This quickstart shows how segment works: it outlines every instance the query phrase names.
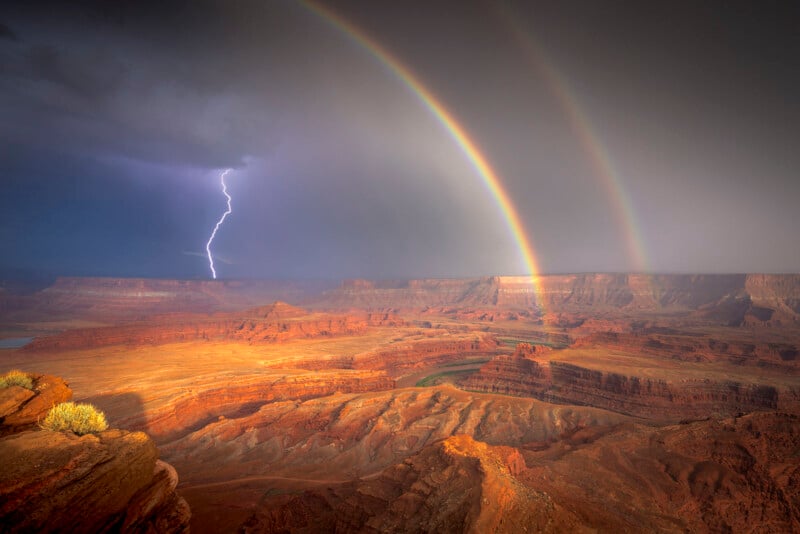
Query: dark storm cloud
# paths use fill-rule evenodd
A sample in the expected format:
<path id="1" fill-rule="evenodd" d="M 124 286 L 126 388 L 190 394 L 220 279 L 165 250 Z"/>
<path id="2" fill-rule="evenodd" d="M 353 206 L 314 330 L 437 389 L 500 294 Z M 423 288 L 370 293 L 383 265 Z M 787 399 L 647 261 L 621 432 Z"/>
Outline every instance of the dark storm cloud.
<path id="1" fill-rule="evenodd" d="M 235 208 L 215 243 L 224 276 L 456 276 L 522 272 L 521 258 L 495 202 L 449 134 L 387 68 L 340 32 L 294 2 L 175 1 L 167 2 L 7 2 L 0 17 L 0 241 L 5 267 L 34 267 L 75 274 L 207 276 L 203 253 L 208 233 L 224 207 L 216 170 L 234 166 L 229 182 Z M 486 2 L 336 2 L 332 8 L 365 30 L 411 68 L 463 124 L 503 180 L 547 271 L 629 270 L 634 267 L 608 185 L 546 79 L 513 36 L 504 15 L 531 34 L 570 87 L 633 206 L 652 269 L 692 271 L 800 270 L 798 179 L 800 126 L 798 5 L 741 3 L 509 2 L 502 9 Z"/>
<path id="2" fill-rule="evenodd" d="M 0 22 L 0 39 L 5 39 L 13 41 L 17 41 L 17 36 L 9 27 Z"/>
<path id="3" fill-rule="evenodd" d="M 311 107 L 303 99 L 313 98 L 319 75 L 313 71 L 323 59 L 308 58 L 318 43 L 309 44 L 302 32 L 291 31 L 292 19 L 303 13 L 291 6 L 241 2 L 229 7 L 217 2 L 168 3 L 162 7 L 137 3 L 80 3 L 81 9 L 54 3 L 45 16 L 33 7 L 20 7 L 18 15 L 27 40 L 2 54 L 4 100 L 24 130 L 12 132 L 14 140 L 42 145 L 41 135 L 51 135 L 50 144 L 96 153 L 158 162 L 206 167 L 241 166 L 246 156 L 266 154 L 279 139 L 278 130 L 300 109 Z"/>

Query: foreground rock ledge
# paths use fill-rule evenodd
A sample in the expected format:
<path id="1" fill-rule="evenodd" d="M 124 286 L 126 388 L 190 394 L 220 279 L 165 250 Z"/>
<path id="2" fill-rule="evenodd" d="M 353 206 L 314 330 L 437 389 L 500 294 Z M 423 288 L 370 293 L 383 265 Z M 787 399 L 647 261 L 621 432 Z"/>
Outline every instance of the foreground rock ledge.
<path id="1" fill-rule="evenodd" d="M 29 374 L 34 386 L 32 390 L 16 386 L 0 388 L 0 436 L 16 433 L 25 430 L 36 428 L 37 422 L 45 417 L 49 409 L 55 405 L 72 399 L 73 393 L 64 380 L 59 377 L 48 375 Z"/>
<path id="2" fill-rule="evenodd" d="M 175 491 L 177 476 L 173 468 L 157 459 L 157 450 L 151 439 L 144 433 L 110 430 L 94 435 L 78 436 L 69 432 L 27 431 L 0 439 L 0 457 L 4 466 L 0 471 L 0 522 L 3 532 L 97 532 L 114 531 L 137 532 L 187 532 L 190 516 L 189 506 Z"/>

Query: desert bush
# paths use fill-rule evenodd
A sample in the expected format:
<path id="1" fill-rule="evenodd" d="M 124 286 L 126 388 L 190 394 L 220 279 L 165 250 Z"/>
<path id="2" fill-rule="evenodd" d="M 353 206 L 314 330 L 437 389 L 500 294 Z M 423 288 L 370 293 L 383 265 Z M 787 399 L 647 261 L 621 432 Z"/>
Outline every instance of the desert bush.
<path id="1" fill-rule="evenodd" d="M 50 409 L 50 410 L 41 424 L 42 428 L 49 430 L 58 431 L 68 430 L 80 435 L 84 435 L 89 433 L 100 432 L 108 428 L 105 415 L 90 404 L 76 404 L 72 402 L 66 402 L 57 405 Z"/>
<path id="2" fill-rule="evenodd" d="M 16 385 L 28 389 L 33 389 L 33 383 L 31 377 L 27 374 L 19 370 L 12 370 L 0 377 L 0 388 L 4 388 Z"/>

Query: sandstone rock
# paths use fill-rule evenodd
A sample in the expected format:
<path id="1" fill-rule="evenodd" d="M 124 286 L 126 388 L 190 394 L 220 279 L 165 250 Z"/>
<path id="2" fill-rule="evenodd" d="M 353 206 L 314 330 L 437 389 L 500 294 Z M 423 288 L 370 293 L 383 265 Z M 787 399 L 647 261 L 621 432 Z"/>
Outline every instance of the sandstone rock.
<path id="1" fill-rule="evenodd" d="M 519 452 L 510 447 L 490 446 L 465 435 L 456 435 L 430 445 L 401 462 L 384 470 L 378 477 L 358 481 L 328 493 L 310 492 L 282 503 L 271 503 L 269 508 L 257 512 L 245 523 L 243 531 L 253 533 L 280 532 L 280 527 L 293 532 L 308 532 L 309 520 L 289 514 L 290 510 L 313 510 L 318 519 L 335 525 L 335 532 L 416 532 L 473 533 L 496 532 L 580 532 L 585 531 L 575 515 L 553 502 L 547 494 L 533 490 L 516 480 L 515 476 L 525 465 Z M 277 517 L 286 522 L 276 525 Z"/>
<path id="2" fill-rule="evenodd" d="M 557 313 L 592 310 L 633 311 L 695 310 L 698 316 L 719 324 L 796 324 L 800 318 L 799 276 L 795 275 L 663 275 L 590 273 L 582 274 L 539 276 L 537 280 L 538 292 L 529 276 L 498 276 L 461 280 L 442 280 L 432 279 L 374 282 L 361 280 L 344 282 L 338 289 L 326 292 L 316 305 L 330 309 L 343 309 L 357 307 L 374 310 L 395 308 L 404 310 L 434 308 L 446 313 L 447 307 L 466 318 L 489 320 L 512 317 L 497 312 L 498 309 L 526 310 L 545 309 L 552 314 L 551 321 L 558 321 Z M 477 315 L 468 309 L 481 310 Z"/>
<path id="3" fill-rule="evenodd" d="M 130 532 L 185 532 L 188 522 L 186 506 L 174 493 L 174 472 L 156 463 L 157 453 L 154 443 L 143 433 L 110 430 L 96 435 L 77 436 L 69 432 L 27 431 L 0 439 L 0 456 L 5 461 L 0 476 L 0 519 L 4 532 L 95 532 L 118 530 L 124 526 Z"/>
<path id="4" fill-rule="evenodd" d="M 26 388 L 19 386 L 11 386 L 4 388 L 0 388 L 0 418 L 4 418 L 11 414 L 18 411 L 22 405 L 35 395 L 35 392 Z"/>
<path id="5" fill-rule="evenodd" d="M 59 334 L 37 338 L 23 348 L 23 352 L 52 352 L 117 345 L 140 346 L 202 340 L 225 340 L 251 344 L 280 342 L 298 338 L 308 338 L 363 333 L 369 326 L 389 326 L 402 324 L 401 320 L 389 314 L 358 313 L 345 315 L 311 313 L 284 303 L 276 303 L 269 306 L 234 312 L 210 315 L 198 314 L 178 314 L 135 321 L 115 326 L 73 329 Z"/>
<path id="6" fill-rule="evenodd" d="M 660 377 L 628 375 L 554 360 L 539 362 L 517 352 L 511 356 L 502 355 L 494 358 L 460 383 L 461 387 L 471 390 L 531 397 L 550 402 L 563 404 L 591 406 L 661 422 L 676 422 L 687 419 L 699 419 L 710 416 L 727 416 L 759 410 L 800 409 L 800 397 L 797 390 L 779 389 L 774 386 L 733 380 L 690 377 L 670 380 Z"/>
<path id="7" fill-rule="evenodd" d="M 554 459 L 552 455 L 530 456 L 527 470 L 520 478 L 523 482 L 551 495 L 554 501 L 579 512 L 583 523 L 601 531 L 670 532 L 794 532 L 800 529 L 800 466 L 796 458 L 800 443 L 800 421 L 796 416 L 778 413 L 755 413 L 743 417 L 724 420 L 710 420 L 660 428 L 634 426 L 609 434 L 592 443 L 570 451 Z"/>
<path id="8" fill-rule="evenodd" d="M 0 389 L 0 403 L 3 407 L 2 412 L 6 414 L 0 421 L 0 436 L 34 426 L 40 420 L 44 418 L 49 410 L 55 405 L 70 400 L 72 396 L 72 392 L 62 378 L 47 375 L 32 375 L 34 388 L 32 392 L 23 388 L 15 387 Z"/>
<path id="9" fill-rule="evenodd" d="M 703 421 L 660 428 L 637 425 L 623 426 L 595 440 L 552 445 L 561 452 L 523 453 L 509 446 L 492 446 L 460 434 L 430 444 L 399 463 L 384 469 L 379 475 L 324 490 L 309 491 L 299 496 L 268 498 L 243 527 L 245 533 L 312 532 L 315 527 L 334 524 L 336 532 L 570 532 L 794 532 L 800 529 L 800 467 L 796 458 L 800 440 L 799 417 L 780 413 L 760 413 L 721 421 Z"/>
<path id="10" fill-rule="evenodd" d="M 158 459 L 155 464 L 152 481 L 133 496 L 126 507 L 127 511 L 120 530 L 124 532 L 188 532 L 188 527 L 191 516 L 191 510 L 185 500 L 177 494 L 178 475 L 174 467 Z"/>
<path id="11" fill-rule="evenodd" d="M 135 419 L 117 421 L 126 427 L 145 429 L 160 443 L 177 439 L 223 416 L 227 417 L 240 416 L 256 411 L 265 404 L 288 400 L 299 400 L 341 393 L 351 393 L 386 390 L 394 388 L 395 381 L 382 372 L 366 371 L 341 371 L 320 373 L 300 372 L 289 375 L 269 375 L 262 377 L 257 375 L 245 378 L 238 378 L 229 382 L 175 396 L 170 403 Z"/>
<path id="12" fill-rule="evenodd" d="M 364 353 L 357 354 L 353 357 L 351 365 L 355 369 L 380 369 L 392 374 L 411 369 L 425 367 L 431 367 L 472 357 L 495 354 L 498 350 L 498 343 L 494 336 L 479 332 L 473 332 L 466 334 L 451 334 L 444 331 L 434 337 L 398 342 L 385 347 L 380 347 Z"/>

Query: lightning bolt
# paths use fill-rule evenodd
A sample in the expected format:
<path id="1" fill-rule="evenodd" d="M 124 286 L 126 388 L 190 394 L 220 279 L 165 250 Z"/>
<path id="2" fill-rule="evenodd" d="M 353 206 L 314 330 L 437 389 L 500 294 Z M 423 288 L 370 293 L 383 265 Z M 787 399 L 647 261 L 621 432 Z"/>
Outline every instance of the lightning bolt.
<path id="1" fill-rule="evenodd" d="M 233 169 L 227 169 L 220 174 L 220 182 L 222 187 L 222 191 L 227 200 L 227 208 L 216 224 L 210 236 L 206 245 L 207 256 L 209 261 L 209 264 L 213 279 L 217 279 L 217 274 L 214 265 L 212 253 L 210 248 L 218 230 L 223 223 L 226 217 L 232 212 L 231 203 L 232 197 L 228 194 L 225 179 L 226 175 Z"/>

